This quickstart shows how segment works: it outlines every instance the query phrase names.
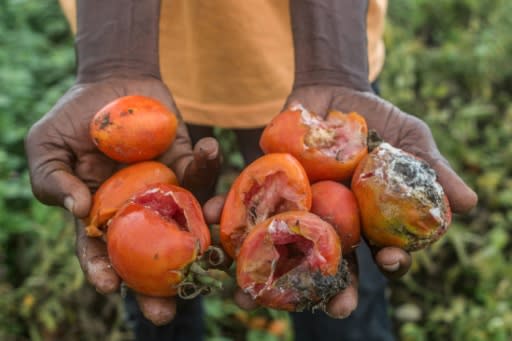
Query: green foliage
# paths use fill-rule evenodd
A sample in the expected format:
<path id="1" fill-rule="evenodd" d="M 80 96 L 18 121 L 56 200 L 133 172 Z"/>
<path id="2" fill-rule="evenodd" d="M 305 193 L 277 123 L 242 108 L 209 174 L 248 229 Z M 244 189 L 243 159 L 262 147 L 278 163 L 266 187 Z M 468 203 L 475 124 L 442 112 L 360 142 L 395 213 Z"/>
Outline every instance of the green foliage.
<path id="1" fill-rule="evenodd" d="M 0 96 L 0 251 L 0 340 L 66 340 L 121 339 L 124 333 L 120 326 L 119 301 L 98 296 L 91 288 L 84 286 L 83 275 L 75 256 L 74 245 L 74 228 L 69 217 L 65 217 L 59 209 L 43 206 L 36 201 L 31 193 L 23 141 L 29 127 L 47 111 L 73 82 L 74 66 L 74 55 L 72 38 L 56 1 L 0 0 Z"/>
<path id="2" fill-rule="evenodd" d="M 512 131 L 512 68 L 508 60 L 512 52 L 512 39 L 510 35 L 512 2 L 502 0 L 487 2 L 469 0 L 415 1 L 390 1 L 390 18 L 387 28 L 388 57 L 381 81 L 384 97 L 407 111 L 420 117 L 429 123 L 440 149 L 455 169 L 479 193 L 479 205 L 470 215 L 462 217 L 456 216 L 448 235 L 429 250 L 416 254 L 414 270 L 402 281 L 393 283 L 394 314 L 401 337 L 405 340 L 509 340 L 512 335 L 512 245 L 511 241 L 512 193 L 510 177 L 512 169 L 512 143 L 510 138 Z M 401 309 L 412 305 L 419 313 L 420 317 L 412 321 Z"/>

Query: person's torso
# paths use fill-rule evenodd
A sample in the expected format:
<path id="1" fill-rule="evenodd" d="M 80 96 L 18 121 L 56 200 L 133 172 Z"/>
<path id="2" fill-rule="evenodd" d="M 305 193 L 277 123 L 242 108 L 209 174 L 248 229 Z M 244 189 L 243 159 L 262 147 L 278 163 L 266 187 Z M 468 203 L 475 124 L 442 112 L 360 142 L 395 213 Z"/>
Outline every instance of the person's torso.
<path id="1" fill-rule="evenodd" d="M 160 63 L 163 80 L 168 85 L 185 120 L 190 123 L 226 127 L 249 128 L 263 126 L 278 113 L 291 89 L 293 78 L 293 49 L 288 0 L 220 0 L 210 1 L 188 0 L 162 0 L 160 23 Z M 384 57 L 383 32 L 387 0 L 370 0 L 367 20 L 370 81 L 374 80 L 382 68 Z M 74 18 L 74 0 L 60 0 L 69 20 Z"/>

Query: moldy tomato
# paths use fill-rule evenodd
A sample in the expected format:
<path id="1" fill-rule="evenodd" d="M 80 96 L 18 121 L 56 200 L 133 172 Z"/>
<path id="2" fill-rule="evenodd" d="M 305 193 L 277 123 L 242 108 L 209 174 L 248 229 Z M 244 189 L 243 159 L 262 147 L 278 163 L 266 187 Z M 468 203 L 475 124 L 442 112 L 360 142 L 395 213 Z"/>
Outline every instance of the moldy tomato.
<path id="1" fill-rule="evenodd" d="M 243 240 L 252 226 L 266 219 L 274 214 L 290 210 L 309 210 L 311 206 L 311 190 L 307 176 L 302 166 L 293 156 L 283 153 L 275 153 L 262 156 L 246 167 L 240 174 L 232 185 L 226 199 L 221 216 L 220 225 L 220 238 L 224 250 L 234 259 Z"/>
<path id="2" fill-rule="evenodd" d="M 265 128 L 260 139 L 260 146 L 265 153 L 285 152 L 294 155 L 304 167 L 309 178 L 313 182 L 321 180 L 335 180 L 342 181 L 350 178 L 357 164 L 367 153 L 367 139 L 368 131 L 365 119 L 355 112 L 347 114 L 335 111 L 330 111 L 325 118 L 310 112 L 301 106 L 296 106 L 282 112 L 275 117 Z"/>
<path id="3" fill-rule="evenodd" d="M 86 229 L 88 236 L 97 237 L 103 235 L 102 227 L 131 196 L 144 188 L 148 185 L 156 183 L 178 184 L 176 176 L 172 170 L 162 163 L 154 161 L 147 161 L 134 164 L 126 167 L 118 171 L 101 184 L 101 185 L 95 193 L 93 199 L 92 207 L 86 222 Z"/>
<path id="4" fill-rule="evenodd" d="M 108 252 L 112 266 L 127 285 L 137 292 L 152 296 L 172 296 L 179 292 L 189 275 L 190 270 L 201 254 L 205 253 L 210 244 L 210 234 L 203 217 L 201 207 L 192 194 L 183 188 L 168 184 L 155 184 L 136 194 L 121 208 L 117 212 L 109 224 L 107 231 L 107 244 Z M 185 283 L 191 285 L 195 283 Z"/>
<path id="5" fill-rule="evenodd" d="M 344 256 L 355 250 L 360 242 L 360 227 L 359 208 L 355 196 L 351 190 L 342 184 L 332 181 L 327 180 L 315 183 L 311 186 L 312 192 L 312 204 L 311 211 L 332 225 L 338 233 L 341 240 Z"/>
<path id="6" fill-rule="evenodd" d="M 158 101 L 149 97 L 132 95 L 134 96 L 124 96 L 109 103 L 95 114 L 90 124 L 90 133 L 94 143 L 106 155 L 112 159 L 122 163 L 131 163 L 153 159 L 164 152 L 174 141 L 176 134 L 178 121 L 174 113 L 170 111 L 167 107 Z"/>
<path id="7" fill-rule="evenodd" d="M 399 247 L 409 251 L 413 251 L 426 247 L 440 238 L 446 231 L 451 221 L 451 212 L 448 200 L 441 186 L 437 181 L 435 171 L 424 161 L 400 149 L 393 147 L 387 143 L 380 143 L 358 166 L 352 180 L 352 189 L 357 199 L 361 213 L 363 233 L 371 244 L 379 247 L 392 246 Z"/>
<path id="8" fill-rule="evenodd" d="M 349 277 L 345 261 L 342 261 L 342 249 L 338 235 L 331 225 L 312 213 L 301 211 L 289 211 L 274 216 L 256 225 L 243 242 L 237 260 L 237 284 L 258 303 L 271 308 L 292 311 L 299 311 L 324 307 L 329 299 L 347 286 Z"/>

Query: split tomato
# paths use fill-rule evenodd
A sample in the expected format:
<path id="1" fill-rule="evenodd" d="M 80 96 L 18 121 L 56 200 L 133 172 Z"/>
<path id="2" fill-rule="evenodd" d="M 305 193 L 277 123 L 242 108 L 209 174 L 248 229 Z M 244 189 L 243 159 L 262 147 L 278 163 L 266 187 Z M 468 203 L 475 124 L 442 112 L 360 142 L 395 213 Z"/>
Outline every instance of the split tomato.
<path id="1" fill-rule="evenodd" d="M 367 139 L 368 131 L 365 119 L 355 112 L 346 114 L 336 111 L 330 111 L 325 118 L 311 112 L 299 105 L 279 113 L 265 128 L 260 139 L 260 146 L 265 153 L 289 153 L 296 157 L 303 166 L 312 182 L 323 180 L 336 180 L 341 181 L 349 179 L 358 163 L 367 153 Z"/>
<path id="2" fill-rule="evenodd" d="M 354 194 L 349 188 L 338 182 L 326 180 L 315 183 L 311 186 L 312 192 L 312 204 L 311 211 L 332 225 L 338 233 L 342 243 L 343 250 L 343 254 L 346 255 L 354 251 L 360 243 L 360 227 L 359 208 Z"/>
<path id="3" fill-rule="evenodd" d="M 107 231 L 107 245 L 109 257 L 113 267 L 118 274 L 128 286 L 137 292 L 152 296 L 171 296 L 176 294 L 180 285 L 188 274 L 189 268 L 210 245 L 210 233 L 204 219 L 200 205 L 191 193 L 180 187 L 168 184 L 155 184 L 136 194 L 121 208 L 117 212 L 109 224 Z"/>
<path id="4" fill-rule="evenodd" d="M 220 237 L 223 248 L 231 257 L 235 259 L 242 241 L 253 226 L 273 215 L 282 212 L 292 210 L 309 210 L 311 206 L 311 188 L 306 174 L 300 163 L 290 154 L 278 153 L 265 155 L 256 160 L 245 168 L 233 183 L 227 196 L 221 216 L 220 225 Z"/>
<path id="5" fill-rule="evenodd" d="M 312 213 L 303 211 L 288 211 L 274 216 L 256 225 L 243 242 L 237 260 L 237 284 L 258 303 L 267 307 L 290 311 L 298 311 L 323 307 L 331 297 L 343 289 L 348 285 L 348 271 L 343 270 L 342 249 L 338 235 L 331 225 Z"/>

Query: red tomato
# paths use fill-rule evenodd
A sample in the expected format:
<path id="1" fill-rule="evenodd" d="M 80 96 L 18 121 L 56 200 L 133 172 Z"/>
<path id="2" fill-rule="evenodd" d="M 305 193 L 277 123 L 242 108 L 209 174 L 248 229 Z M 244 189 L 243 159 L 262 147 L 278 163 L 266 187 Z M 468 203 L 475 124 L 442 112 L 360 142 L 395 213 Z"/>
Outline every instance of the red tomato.
<path id="1" fill-rule="evenodd" d="M 175 114 L 160 102 L 152 98 L 143 96 L 124 96 L 109 103 L 95 114 L 90 124 L 90 133 L 94 143 L 103 153 L 112 159 L 124 163 L 132 163 L 142 161 L 151 160 L 166 151 L 175 139 L 178 122 Z"/>
<path id="2" fill-rule="evenodd" d="M 87 225 L 86 229 L 88 236 L 95 237 L 103 235 L 102 229 L 104 224 L 115 214 L 117 210 L 137 192 L 143 189 L 150 184 L 161 183 L 178 184 L 177 178 L 173 171 L 165 165 L 159 162 L 153 161 L 147 161 L 128 166 L 118 171 L 102 183 L 94 195 L 92 206 L 87 221 Z"/>
<path id="3" fill-rule="evenodd" d="M 107 232 L 107 241 L 108 253 L 113 267 L 128 286 L 137 292 L 152 296 L 171 296 L 176 294 L 177 287 L 187 274 L 188 266 L 196 260 L 198 256 L 205 252 L 210 244 L 210 234 L 202 214 L 201 206 L 190 192 L 180 187 L 168 184 L 155 184 L 137 194 L 118 211 L 109 224 Z"/>
<path id="4" fill-rule="evenodd" d="M 359 210 L 356 198 L 352 191 L 347 187 L 334 181 L 321 181 L 311 185 L 312 193 L 312 203 L 311 212 L 314 213 L 331 224 L 335 229 L 340 237 L 344 256 L 355 250 L 360 242 L 360 225 Z"/>

